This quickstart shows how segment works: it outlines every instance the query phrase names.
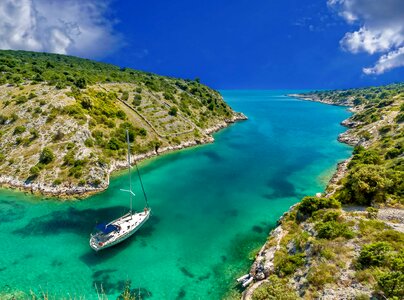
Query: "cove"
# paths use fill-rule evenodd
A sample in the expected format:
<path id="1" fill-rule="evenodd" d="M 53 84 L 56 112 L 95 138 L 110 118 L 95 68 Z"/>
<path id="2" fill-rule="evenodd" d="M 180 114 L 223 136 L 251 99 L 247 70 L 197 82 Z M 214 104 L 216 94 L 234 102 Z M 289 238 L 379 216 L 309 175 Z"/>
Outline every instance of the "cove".
<path id="1" fill-rule="evenodd" d="M 141 163 L 141 171 L 153 215 L 145 226 L 131 238 L 112 248 L 96 253 L 88 245 L 89 235 L 96 222 L 114 219 L 128 209 L 127 195 L 118 190 L 127 186 L 126 172 L 114 177 L 108 190 L 83 201 L 63 202 L 35 197 L 18 192 L 0 190 L 0 292 L 20 290 L 27 293 L 31 290 L 38 294 L 44 291 L 57 298 L 84 296 L 88 299 L 98 299 L 95 287 L 104 290 L 109 299 L 116 299 L 128 279 L 143 299 L 221 299 L 236 291 L 234 281 L 236 277 L 248 271 L 255 252 L 262 244 L 280 216 L 304 196 L 323 191 L 338 162 L 350 156 L 351 148 L 336 141 L 337 135 L 345 130 L 339 123 L 351 115 L 345 108 L 294 99 L 284 95 L 302 91 L 221 91 L 225 99 L 235 110 L 246 114 L 250 120 L 235 124 L 215 134 L 215 143 L 175 152 Z M 139 183 L 134 179 L 136 198 L 135 207 L 142 210 L 143 204 Z"/>

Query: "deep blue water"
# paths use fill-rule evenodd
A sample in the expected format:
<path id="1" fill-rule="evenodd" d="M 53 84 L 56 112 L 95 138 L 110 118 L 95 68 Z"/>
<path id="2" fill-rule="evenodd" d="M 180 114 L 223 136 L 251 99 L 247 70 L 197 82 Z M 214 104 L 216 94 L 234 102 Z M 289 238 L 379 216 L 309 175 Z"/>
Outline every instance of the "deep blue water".
<path id="1" fill-rule="evenodd" d="M 234 278 L 248 271 L 254 251 L 260 247 L 280 216 L 303 196 L 323 191 L 338 162 L 350 156 L 351 148 L 337 142 L 336 137 L 345 129 L 338 124 L 350 115 L 345 108 L 297 100 L 284 95 L 290 91 L 221 91 L 225 99 L 235 110 L 244 112 L 249 118 L 215 134 L 216 143 L 168 154 L 142 163 L 141 170 L 153 212 L 152 218 L 134 237 L 115 247 L 95 254 L 88 245 L 89 234 L 97 221 L 113 219 L 123 213 L 127 206 L 126 196 L 118 190 L 127 183 L 126 175 L 116 176 L 107 191 L 83 201 L 65 202 L 46 200 L 10 191 L 0 191 L 0 291 L 20 290 L 26 292 L 33 291 L 38 294 L 45 291 L 57 298 L 84 295 L 88 299 L 98 299 L 94 286 L 103 289 L 110 299 L 115 299 L 126 280 L 130 280 L 133 288 L 141 292 L 143 299 L 219 299 L 234 292 Z M 138 209 L 142 208 L 142 200 L 139 196 Z"/>

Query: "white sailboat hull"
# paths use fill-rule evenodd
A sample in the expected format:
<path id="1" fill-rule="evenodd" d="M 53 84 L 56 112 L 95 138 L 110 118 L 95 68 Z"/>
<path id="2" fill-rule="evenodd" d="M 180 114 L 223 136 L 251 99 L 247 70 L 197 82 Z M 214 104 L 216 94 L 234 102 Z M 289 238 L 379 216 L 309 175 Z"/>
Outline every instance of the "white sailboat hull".
<path id="1" fill-rule="evenodd" d="M 146 209 L 142 212 L 134 213 L 129 213 L 109 223 L 108 225 L 113 225 L 120 229 L 107 234 L 100 232 L 94 235 L 91 235 L 90 242 L 90 246 L 93 250 L 98 251 L 115 245 L 125 240 L 131 236 L 149 219 L 150 215 L 150 209 Z"/>

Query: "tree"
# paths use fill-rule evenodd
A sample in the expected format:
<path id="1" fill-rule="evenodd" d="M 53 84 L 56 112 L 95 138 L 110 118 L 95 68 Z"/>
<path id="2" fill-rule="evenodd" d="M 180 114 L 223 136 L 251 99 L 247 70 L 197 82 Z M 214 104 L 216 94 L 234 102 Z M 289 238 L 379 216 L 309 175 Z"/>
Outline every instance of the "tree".
<path id="1" fill-rule="evenodd" d="M 377 165 L 359 165 L 350 171 L 345 184 L 348 193 L 342 196 L 344 202 L 357 202 L 364 205 L 370 205 L 372 201 L 382 201 L 386 193 L 387 189 L 393 185 L 393 181 L 389 179 L 385 168 Z"/>
<path id="2" fill-rule="evenodd" d="M 128 100 L 129 96 L 129 95 L 128 91 L 123 91 L 122 93 L 121 100 L 126 101 Z"/>
<path id="3" fill-rule="evenodd" d="M 85 78 L 81 77 L 77 79 L 74 84 L 76 84 L 74 85 L 80 89 L 82 89 L 86 88 L 87 82 Z"/>
<path id="4" fill-rule="evenodd" d="M 26 131 L 26 128 L 23 126 L 16 126 L 13 133 L 15 135 L 21 134 Z"/>
<path id="5" fill-rule="evenodd" d="M 40 155 L 39 162 L 43 164 L 48 164 L 52 162 L 54 160 L 55 156 L 51 150 L 47 147 L 45 147 L 42 151 Z"/>
<path id="6" fill-rule="evenodd" d="M 30 172 L 31 176 L 36 177 L 40 174 L 40 170 L 38 166 L 34 166 L 30 168 Z"/>
<path id="7" fill-rule="evenodd" d="M 341 205 L 338 201 L 333 198 L 329 198 L 321 197 L 322 198 L 308 196 L 303 198 L 298 207 L 298 209 L 297 218 L 300 220 L 304 220 L 312 216 L 313 213 L 321 209 L 330 208 L 339 208 L 342 206 Z"/>
<path id="8" fill-rule="evenodd" d="M 141 95 L 136 95 L 134 96 L 133 105 L 135 106 L 139 106 L 141 103 L 141 99 L 142 99 Z"/>
<path id="9" fill-rule="evenodd" d="M 168 114 L 172 116 L 176 116 L 178 111 L 179 110 L 175 107 L 171 107 L 168 113 Z"/>

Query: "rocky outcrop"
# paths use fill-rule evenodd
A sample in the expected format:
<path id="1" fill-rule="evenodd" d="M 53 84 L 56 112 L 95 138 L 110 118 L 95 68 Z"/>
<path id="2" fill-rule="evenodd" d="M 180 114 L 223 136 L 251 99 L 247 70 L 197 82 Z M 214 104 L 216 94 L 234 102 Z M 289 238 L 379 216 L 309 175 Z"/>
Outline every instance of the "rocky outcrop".
<path id="1" fill-rule="evenodd" d="M 229 125 L 238 121 L 246 120 L 248 119 L 243 113 L 237 112 L 232 116 L 232 118 L 224 120 L 225 121 L 220 122 L 214 126 L 211 127 L 204 130 L 204 133 L 208 135 L 209 135 L 220 130 L 229 126 Z"/>
<path id="2" fill-rule="evenodd" d="M 268 277 L 270 273 L 274 272 L 274 256 L 276 251 L 280 249 L 280 242 L 285 235 L 285 231 L 283 230 L 281 226 L 277 226 L 271 233 L 269 237 L 269 242 L 264 245 L 259 252 L 251 268 L 250 272 L 254 277 L 255 280 L 262 280 Z"/>

